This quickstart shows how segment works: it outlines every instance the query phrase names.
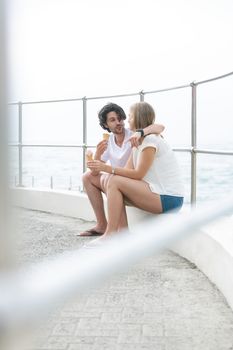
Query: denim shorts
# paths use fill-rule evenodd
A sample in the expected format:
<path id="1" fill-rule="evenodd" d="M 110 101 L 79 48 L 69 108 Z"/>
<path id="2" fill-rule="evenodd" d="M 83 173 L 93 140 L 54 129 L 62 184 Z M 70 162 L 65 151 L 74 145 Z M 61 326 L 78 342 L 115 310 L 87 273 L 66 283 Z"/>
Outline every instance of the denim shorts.
<path id="1" fill-rule="evenodd" d="M 185 198 L 181 197 L 168 195 L 160 195 L 162 205 L 163 213 L 167 212 L 171 210 L 176 211 L 180 210 L 183 204 L 183 199 Z"/>

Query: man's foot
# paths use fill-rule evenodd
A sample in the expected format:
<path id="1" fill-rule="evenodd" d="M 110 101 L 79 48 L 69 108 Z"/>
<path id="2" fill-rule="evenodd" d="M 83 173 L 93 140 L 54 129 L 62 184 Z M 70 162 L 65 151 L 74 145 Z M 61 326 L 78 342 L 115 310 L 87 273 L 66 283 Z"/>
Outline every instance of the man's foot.
<path id="1" fill-rule="evenodd" d="M 99 236 L 101 236 L 105 233 L 104 232 L 100 232 L 96 231 L 93 227 L 93 229 L 91 229 L 78 233 L 77 232 L 77 236 L 84 237 Z"/>

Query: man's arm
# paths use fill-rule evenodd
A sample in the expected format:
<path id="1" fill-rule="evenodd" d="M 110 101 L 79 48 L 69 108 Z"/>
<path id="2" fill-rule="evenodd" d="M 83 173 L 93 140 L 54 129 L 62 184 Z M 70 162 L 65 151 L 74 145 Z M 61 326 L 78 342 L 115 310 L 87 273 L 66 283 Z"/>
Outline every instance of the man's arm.
<path id="1" fill-rule="evenodd" d="M 99 142 L 96 147 L 96 151 L 94 155 L 94 160 L 98 160 L 105 163 L 105 162 L 101 160 L 101 158 L 102 154 L 106 151 L 107 147 L 107 141 L 105 140 L 103 140 Z M 99 171 L 97 171 L 91 170 L 92 174 L 93 175 L 95 176 L 99 174 Z"/>
<path id="2" fill-rule="evenodd" d="M 101 158 L 102 154 L 106 151 L 108 144 L 106 140 L 103 140 L 99 142 L 96 147 L 96 151 L 94 157 L 95 160 L 101 160 Z"/>
<path id="3" fill-rule="evenodd" d="M 143 129 L 144 133 L 145 136 L 151 134 L 159 134 L 163 132 L 165 128 L 163 125 L 159 124 L 152 124 Z"/>
<path id="4" fill-rule="evenodd" d="M 151 134 L 159 134 L 164 131 L 165 127 L 163 125 L 159 124 L 152 124 L 146 127 L 147 128 L 142 129 L 142 133 L 137 131 L 127 140 L 131 143 L 131 147 L 138 147 L 139 145 L 139 141 L 142 136 L 145 136 Z"/>

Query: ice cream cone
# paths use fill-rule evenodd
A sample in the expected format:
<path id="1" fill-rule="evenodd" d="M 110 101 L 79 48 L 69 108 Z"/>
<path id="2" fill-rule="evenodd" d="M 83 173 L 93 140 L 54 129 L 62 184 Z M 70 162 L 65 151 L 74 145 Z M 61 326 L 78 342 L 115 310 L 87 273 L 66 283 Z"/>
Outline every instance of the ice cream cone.
<path id="1" fill-rule="evenodd" d="M 111 135 L 107 133 L 103 133 L 103 140 L 109 141 L 108 140 L 110 136 Z"/>
<path id="2" fill-rule="evenodd" d="M 87 150 L 86 155 L 86 161 L 92 161 L 93 159 L 93 152 L 91 150 Z"/>

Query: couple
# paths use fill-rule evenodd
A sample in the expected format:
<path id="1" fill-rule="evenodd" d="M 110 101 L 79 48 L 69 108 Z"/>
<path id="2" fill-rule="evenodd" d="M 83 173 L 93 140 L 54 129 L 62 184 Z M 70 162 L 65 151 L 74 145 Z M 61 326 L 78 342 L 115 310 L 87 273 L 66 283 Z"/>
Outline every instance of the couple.
<path id="1" fill-rule="evenodd" d="M 165 129 L 162 125 L 154 124 L 155 118 L 155 113 L 151 105 L 145 102 L 138 102 L 131 106 L 128 119 L 130 129 L 125 129 L 124 122 L 126 115 L 122 108 L 116 104 L 110 103 L 103 107 L 98 114 L 99 120 L 101 127 L 111 133 L 109 140 L 104 140 L 97 144 L 94 160 L 87 162 L 87 166 L 90 170 L 83 175 L 83 183 L 97 219 L 97 223 L 95 227 L 79 234 L 81 236 L 87 236 L 102 235 L 101 240 L 110 234 L 128 226 L 125 205 L 125 200 L 134 206 L 149 212 L 157 214 L 166 212 L 170 210 L 180 209 L 183 203 L 184 190 L 175 156 L 171 148 L 160 134 Z M 106 219 L 103 202 L 102 192 L 106 193 L 107 199 L 108 221 Z M 108 160 L 111 164 L 106 164 Z"/>

